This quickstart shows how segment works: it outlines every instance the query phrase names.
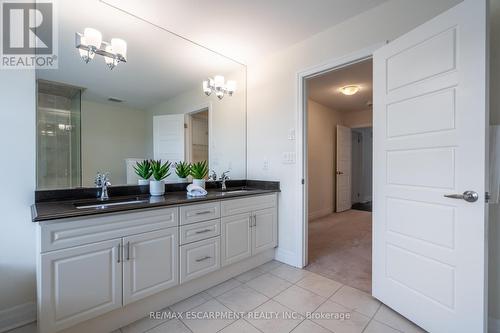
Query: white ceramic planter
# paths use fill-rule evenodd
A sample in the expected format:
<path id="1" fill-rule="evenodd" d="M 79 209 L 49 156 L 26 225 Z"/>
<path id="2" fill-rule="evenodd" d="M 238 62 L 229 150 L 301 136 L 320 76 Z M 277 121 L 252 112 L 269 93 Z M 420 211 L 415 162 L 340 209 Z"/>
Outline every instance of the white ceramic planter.
<path id="1" fill-rule="evenodd" d="M 202 187 L 204 190 L 205 188 L 205 179 L 193 179 L 193 185 L 196 185 Z"/>
<path id="2" fill-rule="evenodd" d="M 165 191 L 165 184 L 163 180 L 160 181 L 152 180 L 150 182 L 150 192 L 151 196 L 160 196 L 164 195 Z"/>
<path id="3" fill-rule="evenodd" d="M 138 185 L 149 185 L 150 181 L 145 179 L 138 179 Z"/>

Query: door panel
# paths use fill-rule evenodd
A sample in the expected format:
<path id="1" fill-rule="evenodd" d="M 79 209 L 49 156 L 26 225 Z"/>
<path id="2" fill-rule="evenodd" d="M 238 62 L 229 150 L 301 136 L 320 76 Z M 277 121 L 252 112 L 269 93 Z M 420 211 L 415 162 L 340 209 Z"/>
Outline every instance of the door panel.
<path id="1" fill-rule="evenodd" d="M 252 229 L 252 243 L 253 247 L 252 252 L 253 255 L 277 246 L 277 214 L 275 208 L 268 209 L 262 210 L 254 212 L 254 226 Z"/>
<path id="2" fill-rule="evenodd" d="M 374 54 L 374 165 L 373 294 L 383 302 L 427 330 L 433 332 L 485 332 L 486 215 L 484 198 L 486 179 L 486 126 L 488 117 L 486 106 L 486 5 L 484 0 L 465 0 L 457 6 L 383 47 Z M 471 189 L 479 194 L 479 201 L 473 202 L 443 197 L 447 194 L 460 193 Z"/>
<path id="3" fill-rule="evenodd" d="M 351 168 L 352 162 L 352 134 L 351 129 L 337 124 L 337 136 L 336 159 L 336 212 L 340 212 L 351 209 L 352 204 L 351 200 L 352 184 L 352 172 Z"/>
<path id="4" fill-rule="evenodd" d="M 54 332 L 74 325 L 122 306 L 122 266 L 119 248 L 122 239 L 117 239 L 77 247 L 49 252 L 41 255 L 41 304 L 40 321 L 46 323 L 47 330 Z"/>
<path id="5" fill-rule="evenodd" d="M 251 243 L 252 239 L 251 234 L 251 213 L 246 213 L 227 217 L 221 218 L 221 262 L 222 266 L 228 265 L 235 262 L 239 261 L 252 255 L 252 248 Z"/>
<path id="6" fill-rule="evenodd" d="M 124 279 L 123 280 L 123 296 L 124 304 L 130 303 L 174 286 L 178 284 L 178 228 L 167 228 L 169 229 L 160 230 L 123 238 L 124 245 L 123 268 Z"/>

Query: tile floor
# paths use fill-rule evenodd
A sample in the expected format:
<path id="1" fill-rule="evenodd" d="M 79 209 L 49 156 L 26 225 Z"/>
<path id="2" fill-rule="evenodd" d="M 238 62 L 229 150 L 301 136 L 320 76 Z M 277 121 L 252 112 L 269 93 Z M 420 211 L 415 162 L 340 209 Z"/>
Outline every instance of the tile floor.
<path id="1" fill-rule="evenodd" d="M 285 333 L 291 332 L 296 333 L 415 333 L 424 331 L 364 292 L 311 272 L 296 268 L 274 261 L 265 264 L 162 310 L 167 314 L 183 313 L 183 317 L 156 319 L 144 318 L 112 333 Z M 188 314 L 207 314 L 212 312 L 225 314 L 225 318 L 188 318 Z M 12 333 L 35 333 L 35 325 L 31 324 L 9 332 Z M 349 316 L 349 319 L 325 318 L 325 315 Z M 273 317 L 267 319 L 264 314 Z"/>

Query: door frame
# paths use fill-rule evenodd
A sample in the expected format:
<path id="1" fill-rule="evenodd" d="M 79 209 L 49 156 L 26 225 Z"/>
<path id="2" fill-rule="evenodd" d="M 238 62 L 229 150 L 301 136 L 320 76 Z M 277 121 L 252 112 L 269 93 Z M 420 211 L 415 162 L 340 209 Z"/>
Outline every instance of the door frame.
<path id="1" fill-rule="evenodd" d="M 300 222 L 297 223 L 296 238 L 297 249 L 300 249 L 297 257 L 296 266 L 302 268 L 308 264 L 308 185 L 307 178 L 308 174 L 307 163 L 307 101 L 306 80 L 334 70 L 338 69 L 372 58 L 374 52 L 382 46 L 388 43 L 388 41 L 384 41 L 344 56 L 334 58 L 320 64 L 305 69 L 296 73 L 297 87 L 297 138 L 296 142 L 297 160 L 298 165 L 296 178 L 297 183 L 300 188 L 296 191 L 298 204 L 296 212 Z"/>
<path id="2" fill-rule="evenodd" d="M 212 134 L 213 118 L 213 110 L 212 101 L 207 102 L 189 108 L 187 112 L 184 113 L 185 124 L 188 128 L 185 128 L 185 160 L 191 160 L 192 156 L 191 146 L 192 140 L 192 126 L 191 119 L 192 115 L 206 110 L 208 113 L 208 159 L 209 169 L 212 164 L 211 161 L 212 140 L 213 136 Z"/>

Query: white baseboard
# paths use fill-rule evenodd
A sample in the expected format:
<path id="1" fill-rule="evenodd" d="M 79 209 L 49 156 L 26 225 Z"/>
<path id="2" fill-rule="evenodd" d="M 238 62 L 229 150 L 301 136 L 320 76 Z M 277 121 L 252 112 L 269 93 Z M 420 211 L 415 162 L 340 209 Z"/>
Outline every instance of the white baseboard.
<path id="1" fill-rule="evenodd" d="M 326 208 L 312 212 L 310 212 L 308 213 L 308 217 L 309 221 L 323 217 L 333 213 L 334 211 L 333 207 L 326 207 Z"/>
<path id="2" fill-rule="evenodd" d="M 500 333 L 500 319 L 495 318 L 493 317 L 489 317 L 488 320 L 488 333 Z"/>
<path id="3" fill-rule="evenodd" d="M 0 333 L 31 323 L 36 321 L 36 307 L 35 303 L 29 303 L 22 304 L 5 310 L 0 311 Z"/>

